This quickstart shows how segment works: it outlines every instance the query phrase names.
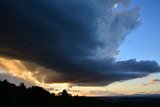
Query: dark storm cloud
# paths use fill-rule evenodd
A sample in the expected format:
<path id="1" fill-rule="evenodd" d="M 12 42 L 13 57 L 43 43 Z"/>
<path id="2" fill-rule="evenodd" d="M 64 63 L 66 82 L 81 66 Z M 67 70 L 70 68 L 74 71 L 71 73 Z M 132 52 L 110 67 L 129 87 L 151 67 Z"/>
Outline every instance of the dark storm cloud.
<path id="1" fill-rule="evenodd" d="M 81 85 L 105 85 L 111 83 L 115 81 L 124 80 L 145 76 L 151 73 L 160 71 L 160 66 L 154 61 L 142 61 L 138 62 L 134 59 L 125 61 L 120 61 L 116 62 L 115 58 L 118 53 L 118 48 L 125 38 L 127 34 L 136 29 L 139 25 L 139 8 L 134 8 L 130 10 L 122 11 L 115 11 L 113 7 L 116 3 L 121 3 L 126 6 L 129 4 L 129 0 L 29 0 L 0 0 L 0 54 L 5 56 L 19 59 L 25 61 L 31 62 L 50 69 L 57 73 L 58 73 L 57 77 L 50 75 L 45 74 L 43 70 L 43 75 L 46 75 L 45 82 L 69 82 Z M 25 65 L 30 69 L 36 69 L 37 66 L 30 64 Z"/>

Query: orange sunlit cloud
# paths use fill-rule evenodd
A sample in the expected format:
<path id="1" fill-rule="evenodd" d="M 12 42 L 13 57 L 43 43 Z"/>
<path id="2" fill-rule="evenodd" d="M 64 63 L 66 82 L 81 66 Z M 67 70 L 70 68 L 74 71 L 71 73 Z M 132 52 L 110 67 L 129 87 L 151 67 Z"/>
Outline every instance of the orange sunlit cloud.
<path id="1" fill-rule="evenodd" d="M 45 83 L 44 84 L 43 79 L 46 76 L 41 74 L 41 79 L 38 80 L 36 76 L 37 75 L 41 67 L 39 67 L 39 69 L 35 69 L 38 71 L 29 71 L 26 66 L 22 63 L 22 61 L 9 58 L 1 57 L 0 58 L 0 75 L 4 74 L 8 74 L 10 76 L 14 77 L 14 79 L 10 81 L 14 83 L 18 81 L 19 83 L 24 82 L 28 86 L 37 85 L 42 87 L 51 92 L 56 93 L 57 93 L 65 89 L 69 92 L 74 95 L 78 95 L 83 96 L 83 95 L 90 96 L 105 96 L 124 95 L 130 95 L 140 93 L 160 93 L 160 83 L 158 77 L 155 76 L 159 75 L 160 75 L 160 74 L 152 74 L 146 77 L 137 79 L 120 82 L 116 82 L 111 84 L 107 86 L 99 86 L 95 87 L 87 86 L 75 86 L 69 83 Z M 145 86 L 144 88 L 144 84 L 148 84 Z"/>

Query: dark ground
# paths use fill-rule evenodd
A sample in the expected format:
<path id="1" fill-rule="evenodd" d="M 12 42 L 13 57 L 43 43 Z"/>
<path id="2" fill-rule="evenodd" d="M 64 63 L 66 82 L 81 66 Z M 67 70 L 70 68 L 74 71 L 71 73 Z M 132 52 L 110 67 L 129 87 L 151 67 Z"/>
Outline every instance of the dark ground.
<path id="1" fill-rule="evenodd" d="M 114 107 L 119 107 L 119 105 L 125 105 L 122 107 L 128 107 L 128 105 L 132 105 L 134 107 L 160 107 L 160 96 L 156 95 L 152 96 L 154 95 L 150 95 L 146 96 L 129 96 L 113 97 L 97 97 L 98 100 L 103 100 L 107 102 L 105 103 L 110 103 L 114 105 Z"/>
<path id="2" fill-rule="evenodd" d="M 31 88 L 26 88 L 24 84 L 20 84 L 20 86 L 15 86 L 14 84 L 8 83 L 5 79 L 4 81 L 0 81 L 0 107 L 160 107 L 160 97 L 155 96 L 139 97 L 115 97 L 84 97 L 72 96 L 69 94 L 64 90 L 60 93 L 56 95 L 55 94 L 51 94 L 47 91 L 40 87 L 36 86 L 30 87 Z"/>

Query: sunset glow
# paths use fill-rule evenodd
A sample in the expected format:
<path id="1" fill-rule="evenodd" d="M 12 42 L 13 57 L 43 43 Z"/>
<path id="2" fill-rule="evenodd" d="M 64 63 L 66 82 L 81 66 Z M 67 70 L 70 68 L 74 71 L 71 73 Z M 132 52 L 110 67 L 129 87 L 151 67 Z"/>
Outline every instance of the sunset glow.
<path id="1" fill-rule="evenodd" d="M 69 2 L 65 0 L 40 0 L 30 1 L 27 0 L 23 1 L 3 1 L 0 4 L 0 14 L 1 12 L 0 22 L 0 80 L 6 80 L 17 85 L 24 82 L 27 87 L 36 86 L 42 87 L 52 93 L 58 93 L 65 89 L 73 95 L 86 96 L 113 96 L 153 94 L 160 94 L 160 57 L 159 59 L 160 51 L 159 49 L 160 45 L 159 38 L 160 31 L 156 28 L 160 28 L 159 23 L 160 15 L 158 15 L 159 6 L 159 2 L 155 3 L 151 1 L 146 3 L 139 0 L 69 0 Z"/>
<path id="2" fill-rule="evenodd" d="M 68 90 L 68 92 L 74 95 L 84 96 L 82 95 L 91 96 L 111 96 L 124 95 L 143 94 L 145 93 L 150 94 L 156 94 L 160 93 L 160 82 L 156 81 L 158 82 L 154 81 L 154 80 L 158 79 L 160 75 L 159 73 L 155 74 L 152 74 L 146 77 L 132 80 L 119 82 L 116 82 L 106 86 L 100 87 L 78 86 L 68 83 L 45 83 L 41 81 L 38 81 L 35 76 L 34 78 L 34 73 L 39 71 L 28 71 L 28 70 L 23 63 L 19 60 L 12 59 L 10 58 L 0 57 L 0 64 L 1 68 L 0 74 L 4 74 L 8 75 L 7 78 L 7 79 L 11 80 L 9 82 L 18 84 L 22 82 L 23 82 L 28 86 L 36 85 L 44 88 L 52 93 L 57 93 L 63 90 L 64 89 Z M 9 78 L 13 78 L 14 79 L 9 79 Z"/>

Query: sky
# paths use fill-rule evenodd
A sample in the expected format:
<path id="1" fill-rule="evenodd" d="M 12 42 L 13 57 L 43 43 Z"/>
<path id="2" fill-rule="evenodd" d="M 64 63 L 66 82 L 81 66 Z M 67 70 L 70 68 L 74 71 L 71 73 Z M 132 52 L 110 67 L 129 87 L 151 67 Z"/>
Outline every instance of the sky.
<path id="1" fill-rule="evenodd" d="M 141 9 L 140 14 L 141 25 L 140 26 L 137 30 L 131 33 L 122 44 L 120 47 L 120 52 L 118 56 L 118 59 L 122 60 L 126 59 L 135 58 L 138 60 L 149 60 L 147 59 L 158 61 L 156 62 L 160 63 L 160 57 L 159 59 L 160 49 L 159 51 L 160 43 L 159 44 L 160 37 L 158 36 L 160 33 L 160 29 L 159 31 L 160 24 L 158 23 L 160 18 L 160 13 L 159 8 L 160 1 L 156 0 L 154 0 L 154 2 L 151 0 L 147 0 L 149 1 L 145 2 L 142 0 L 133 0 L 131 5 L 135 5 L 140 6 Z M 137 50 L 135 53 L 134 50 Z"/>
<path id="2" fill-rule="evenodd" d="M 65 89 L 70 93 L 74 95 L 99 96 L 113 96 L 122 95 L 145 94 L 160 94 L 160 60 L 159 56 L 160 38 L 158 35 L 160 32 L 158 29 L 160 25 L 158 24 L 160 16 L 159 11 L 159 6 L 160 2 L 157 0 L 153 1 L 149 0 L 145 2 L 141 0 L 80 0 L 77 1 L 73 0 L 50 0 L 46 1 L 42 0 L 27 1 L 27 0 L 22 1 L 2 0 L 0 2 L 0 73 L 0 79 L 2 80 L 6 79 L 10 82 L 17 84 L 23 82 L 28 86 L 37 85 L 42 87 L 51 92 L 57 93 Z"/>

